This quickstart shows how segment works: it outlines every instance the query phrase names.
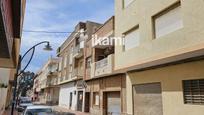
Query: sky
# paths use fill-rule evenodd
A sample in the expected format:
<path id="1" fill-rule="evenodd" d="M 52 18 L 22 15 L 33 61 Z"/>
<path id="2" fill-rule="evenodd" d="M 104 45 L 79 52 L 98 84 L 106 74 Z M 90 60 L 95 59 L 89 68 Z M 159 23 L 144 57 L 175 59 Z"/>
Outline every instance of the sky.
<path id="1" fill-rule="evenodd" d="M 114 0 L 27 0 L 24 21 L 23 30 L 46 31 L 72 32 L 79 21 L 86 21 L 88 20 L 93 21 L 100 23 L 103 23 L 112 16 L 114 15 Z M 44 44 L 40 45 L 41 46 L 36 47 L 35 51 L 34 56 L 30 64 L 26 70 L 30 71 L 35 72 L 42 68 L 42 67 L 50 57 L 56 57 L 56 51 L 59 46 L 66 40 L 69 34 L 68 33 L 58 34 L 38 33 L 34 33 L 22 32 L 21 51 L 21 56 L 31 47 L 37 43 L 44 41 L 50 41 L 51 45 L 52 45 L 53 51 L 49 52 L 43 51 Z M 29 52 L 22 61 L 21 67 L 24 68 L 26 64 L 30 58 L 32 52 Z"/>

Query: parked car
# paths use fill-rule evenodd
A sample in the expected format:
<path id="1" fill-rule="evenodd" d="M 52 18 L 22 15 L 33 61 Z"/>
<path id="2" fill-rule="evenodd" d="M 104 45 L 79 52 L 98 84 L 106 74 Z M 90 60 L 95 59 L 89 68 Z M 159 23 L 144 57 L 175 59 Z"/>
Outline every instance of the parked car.
<path id="1" fill-rule="evenodd" d="M 22 115 L 54 115 L 52 108 L 53 107 L 47 106 L 34 105 L 32 106 L 28 106 L 24 112 L 23 111 Z"/>
<path id="2" fill-rule="evenodd" d="M 19 102 L 18 107 L 17 105 L 17 110 L 20 112 L 24 111 L 28 106 L 32 106 L 33 105 L 31 100 L 27 99 L 21 99 Z"/>

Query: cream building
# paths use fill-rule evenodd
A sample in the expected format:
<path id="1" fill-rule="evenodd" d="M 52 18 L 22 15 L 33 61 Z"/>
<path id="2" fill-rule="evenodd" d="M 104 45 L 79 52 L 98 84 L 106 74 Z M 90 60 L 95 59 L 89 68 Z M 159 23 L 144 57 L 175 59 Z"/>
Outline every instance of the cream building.
<path id="1" fill-rule="evenodd" d="M 127 113 L 137 115 L 204 115 L 204 70 L 203 72 L 204 62 L 203 58 L 204 52 L 204 0 L 156 0 L 152 1 L 148 0 L 115 0 L 115 33 L 116 37 L 124 37 L 125 41 L 124 45 L 115 46 L 115 70 L 122 72 L 126 72 Z"/>
<path id="2" fill-rule="evenodd" d="M 59 90 L 58 83 L 57 72 L 58 68 L 59 60 L 58 58 L 50 58 L 47 62 L 37 74 L 35 79 L 34 82 L 34 88 L 33 86 L 34 92 L 34 100 L 39 102 L 43 104 L 54 105 L 58 105 L 59 95 Z"/>
<path id="3" fill-rule="evenodd" d="M 116 73 L 114 70 L 114 44 L 105 45 L 99 44 L 93 44 L 93 41 L 97 41 L 97 40 L 101 41 L 99 43 L 105 42 L 103 41 L 105 40 L 101 38 L 107 38 L 107 41 L 110 41 L 114 42 L 114 40 L 112 41 L 110 37 L 114 37 L 115 30 L 114 29 L 115 22 L 114 20 L 114 16 L 110 18 L 103 24 L 103 25 L 94 32 L 93 37 L 85 40 L 85 54 L 84 58 L 85 64 L 85 74 L 84 79 L 86 82 L 85 104 L 85 112 L 89 112 L 92 115 L 116 115 L 125 114 L 126 112 L 126 99 L 125 95 L 126 91 L 125 78 L 125 74 Z"/>
<path id="4" fill-rule="evenodd" d="M 84 68 L 84 40 L 88 38 L 90 38 L 93 33 L 100 25 L 100 24 L 93 22 L 88 21 L 84 22 L 79 22 L 76 26 L 73 32 L 67 39 L 58 49 L 57 54 L 60 59 L 58 73 L 58 83 L 60 87 L 59 102 L 59 106 L 64 107 L 68 109 L 79 111 L 84 111 L 84 101 L 85 89 L 83 84 Z"/>

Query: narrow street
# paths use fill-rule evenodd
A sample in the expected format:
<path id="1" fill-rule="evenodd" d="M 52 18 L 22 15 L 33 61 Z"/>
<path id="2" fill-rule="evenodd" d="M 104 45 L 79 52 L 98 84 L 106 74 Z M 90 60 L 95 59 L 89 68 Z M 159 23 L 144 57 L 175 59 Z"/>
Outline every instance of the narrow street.
<path id="1" fill-rule="evenodd" d="M 0 115 L 204 115 L 204 0 L 0 0 Z M 8 107 L 12 108 L 13 112 Z"/>

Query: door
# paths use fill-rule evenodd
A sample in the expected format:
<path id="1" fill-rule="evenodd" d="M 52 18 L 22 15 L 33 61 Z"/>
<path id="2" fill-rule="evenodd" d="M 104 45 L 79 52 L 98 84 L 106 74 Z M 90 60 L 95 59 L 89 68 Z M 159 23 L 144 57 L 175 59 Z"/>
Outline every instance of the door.
<path id="1" fill-rule="evenodd" d="M 78 95 L 77 104 L 77 111 L 82 111 L 83 99 L 83 91 L 78 91 Z"/>
<path id="2" fill-rule="evenodd" d="M 70 110 L 72 106 L 72 99 L 73 95 L 71 91 L 70 95 L 69 106 Z"/>
<path id="3" fill-rule="evenodd" d="M 159 83 L 152 83 L 150 84 L 141 84 L 133 86 L 133 90 L 134 108 L 134 115 L 163 115 L 162 104 L 161 86 L 161 84 Z"/>
<path id="4" fill-rule="evenodd" d="M 121 113 L 121 103 L 120 92 L 108 92 L 107 95 L 107 114 L 110 115 L 120 115 Z"/>
<path id="5" fill-rule="evenodd" d="M 85 94 L 85 107 L 84 111 L 87 112 L 91 111 L 89 110 L 90 106 L 90 94 L 91 93 L 87 92 Z"/>

